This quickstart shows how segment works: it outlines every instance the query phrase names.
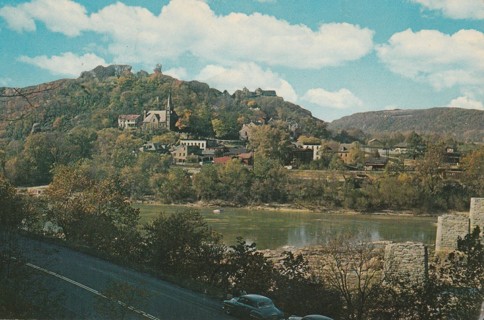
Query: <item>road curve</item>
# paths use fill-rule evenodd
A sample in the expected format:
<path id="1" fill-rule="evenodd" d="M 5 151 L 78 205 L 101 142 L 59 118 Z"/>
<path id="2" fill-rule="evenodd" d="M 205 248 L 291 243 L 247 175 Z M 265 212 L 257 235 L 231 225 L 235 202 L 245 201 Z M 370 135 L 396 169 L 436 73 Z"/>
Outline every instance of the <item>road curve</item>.
<path id="1" fill-rule="evenodd" d="M 40 241 L 20 237 L 19 242 L 22 253 L 28 267 L 32 269 L 36 277 L 41 277 L 48 288 L 63 297 L 59 302 L 65 310 L 66 318 L 73 319 L 101 319 L 106 317 L 97 313 L 95 306 L 97 300 L 104 299 L 102 293 L 110 283 L 116 282 L 128 284 L 143 291 L 148 296 L 136 305 L 131 305 L 123 301 L 116 302 L 124 305 L 128 311 L 127 318 L 131 319 L 172 320 L 231 320 L 235 319 L 224 315 L 221 309 L 221 302 L 208 297 L 202 294 L 185 289 L 143 273 L 124 268 L 106 261 L 56 245 Z"/>

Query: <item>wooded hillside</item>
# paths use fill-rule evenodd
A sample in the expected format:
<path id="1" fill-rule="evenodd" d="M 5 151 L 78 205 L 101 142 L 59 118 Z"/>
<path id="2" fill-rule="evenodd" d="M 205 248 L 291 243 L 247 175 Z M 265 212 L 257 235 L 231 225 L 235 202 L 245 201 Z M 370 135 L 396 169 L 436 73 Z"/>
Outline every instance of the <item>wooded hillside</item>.
<path id="1" fill-rule="evenodd" d="M 97 130 L 109 127 L 117 127 L 118 116 L 122 114 L 142 114 L 146 110 L 156 110 L 163 109 L 170 94 L 176 111 L 180 118 L 178 124 L 179 130 L 194 136 L 214 137 L 224 139 L 238 138 L 238 132 L 244 123 L 274 120 L 281 120 L 291 123 L 297 123 L 302 132 L 322 137 L 326 134 L 324 122 L 313 117 L 310 112 L 275 95 L 268 94 L 262 90 L 251 92 L 245 89 L 237 91 L 233 95 L 210 88 L 207 84 L 195 81 L 181 81 L 158 72 L 152 74 L 142 71 L 132 74 L 130 66 L 115 66 L 103 67 L 99 66 L 93 70 L 85 72 L 77 79 L 66 79 L 21 89 L 0 88 L 0 139 L 16 140 L 25 138 L 36 122 L 42 131 L 56 131 L 67 132 L 76 127 L 92 128 Z"/>
<path id="2" fill-rule="evenodd" d="M 358 113 L 331 122 L 328 126 L 329 129 L 337 131 L 342 130 L 359 129 L 369 134 L 396 132 L 402 132 L 402 133 L 414 131 L 420 134 L 437 134 L 443 136 L 448 136 L 460 141 L 477 142 L 484 142 L 484 111 L 455 108 L 431 108 L 433 109 L 411 110 L 392 110 Z"/>

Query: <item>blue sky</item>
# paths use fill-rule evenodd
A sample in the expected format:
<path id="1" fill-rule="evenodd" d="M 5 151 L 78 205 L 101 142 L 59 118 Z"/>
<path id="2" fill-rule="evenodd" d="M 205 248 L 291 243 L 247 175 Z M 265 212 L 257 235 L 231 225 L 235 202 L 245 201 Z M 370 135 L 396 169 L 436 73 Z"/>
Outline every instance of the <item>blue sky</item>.
<path id="1" fill-rule="evenodd" d="M 309 110 L 318 118 L 329 121 L 357 112 L 398 108 L 411 109 L 438 107 L 458 107 L 484 110 L 484 0 L 203 0 L 122 0 L 118 1 L 90 0 L 0 0 L 0 86 L 23 87 L 62 78 L 76 78 L 83 71 L 92 69 L 98 65 L 127 64 L 133 66 L 133 71 L 145 70 L 151 73 L 157 62 L 162 64 L 164 73 L 183 80 L 200 80 L 222 91 L 227 90 L 231 93 L 237 89 L 275 89 L 280 96 Z"/>

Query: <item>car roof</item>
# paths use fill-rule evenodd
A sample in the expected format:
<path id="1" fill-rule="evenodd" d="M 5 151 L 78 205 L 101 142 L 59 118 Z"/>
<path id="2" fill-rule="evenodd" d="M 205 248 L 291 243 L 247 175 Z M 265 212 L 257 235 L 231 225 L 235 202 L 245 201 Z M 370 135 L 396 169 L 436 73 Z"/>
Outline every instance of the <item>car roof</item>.
<path id="1" fill-rule="evenodd" d="M 326 317 L 327 316 L 317 315 L 307 315 L 302 318 L 304 320 L 332 320 L 332 318 Z"/>
<path id="2" fill-rule="evenodd" d="M 255 301 L 259 302 L 264 301 L 268 301 L 272 302 L 273 301 L 269 298 L 261 295 L 255 294 L 247 294 L 240 297 L 244 297 L 252 301 Z"/>

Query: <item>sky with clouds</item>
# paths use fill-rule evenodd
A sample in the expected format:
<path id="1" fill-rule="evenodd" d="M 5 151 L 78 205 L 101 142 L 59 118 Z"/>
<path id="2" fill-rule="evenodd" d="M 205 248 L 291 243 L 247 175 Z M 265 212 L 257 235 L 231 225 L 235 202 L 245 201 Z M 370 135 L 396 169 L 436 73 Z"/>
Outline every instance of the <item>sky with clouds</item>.
<path id="1" fill-rule="evenodd" d="M 238 89 L 275 89 L 278 95 L 309 110 L 318 118 L 329 121 L 357 112 L 398 108 L 411 109 L 438 107 L 457 107 L 484 110 L 484 0 L 181 0 L 122 0 L 118 1 L 96 0 L 0 0 L 0 86 L 23 87 L 62 78 L 76 78 L 83 72 L 99 65 L 126 64 L 133 66 L 133 71 L 145 70 L 151 73 L 157 62 L 162 64 L 164 73 L 182 80 L 200 80 L 222 91 L 227 90 L 231 93 Z"/>

